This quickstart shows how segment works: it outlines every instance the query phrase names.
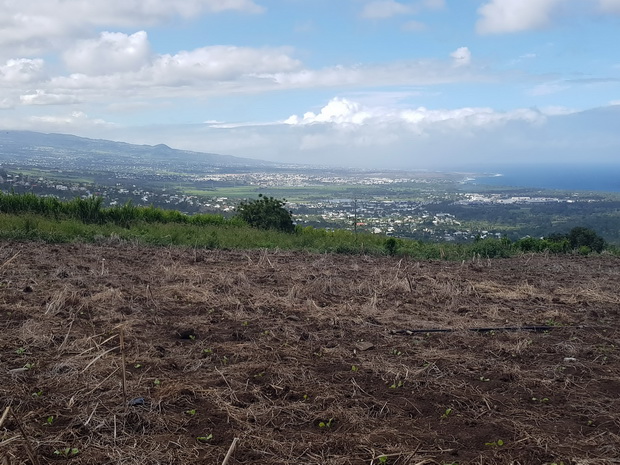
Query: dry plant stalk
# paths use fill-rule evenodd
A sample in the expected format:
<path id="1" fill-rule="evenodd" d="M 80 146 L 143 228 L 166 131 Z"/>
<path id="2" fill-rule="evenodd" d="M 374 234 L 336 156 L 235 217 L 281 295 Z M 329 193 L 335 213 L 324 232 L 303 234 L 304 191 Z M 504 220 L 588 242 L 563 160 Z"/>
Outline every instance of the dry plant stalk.
<path id="1" fill-rule="evenodd" d="M 1 265 L 0 264 L 0 269 L 4 268 L 5 267 L 9 264 L 16 258 L 18 257 L 21 252 L 19 250 L 18 252 L 11 257 L 11 258 L 6 261 Z"/>
<path id="2" fill-rule="evenodd" d="M 8 406 L 7 406 L 4 411 L 2 416 L 0 419 L 0 427 L 2 426 L 8 416 L 10 411 L 10 407 Z"/>
<path id="3" fill-rule="evenodd" d="M 29 439 L 25 432 L 19 419 L 13 410 L 10 410 L 11 414 L 12 415 L 25 442 L 26 450 L 27 454 L 34 465 L 40 465 L 40 463 L 37 456 L 36 456 Z M 8 411 L 11 407 L 6 407 Z"/>
<path id="4" fill-rule="evenodd" d="M 234 438 L 224 459 L 222 463 L 222 465 L 227 465 L 227 464 L 233 453 L 235 449 L 236 445 L 239 440 L 239 438 Z"/>
<path id="5" fill-rule="evenodd" d="M 121 360 L 122 376 L 122 383 L 123 399 L 125 405 L 127 402 L 126 378 L 126 357 L 125 353 L 124 334 L 124 328 L 121 326 L 119 335 L 120 343 Z"/>

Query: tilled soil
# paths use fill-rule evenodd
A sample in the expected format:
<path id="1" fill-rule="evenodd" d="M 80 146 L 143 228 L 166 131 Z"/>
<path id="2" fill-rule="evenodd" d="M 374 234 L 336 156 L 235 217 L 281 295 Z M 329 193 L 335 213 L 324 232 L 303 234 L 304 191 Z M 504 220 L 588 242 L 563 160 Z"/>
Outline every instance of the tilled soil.
<path id="1" fill-rule="evenodd" d="M 144 464 L 222 464 L 234 438 L 238 438 L 227 464 L 552 464 L 620 464 L 620 363 L 619 359 L 620 259 L 610 256 L 593 257 L 529 255 L 503 260 L 473 259 L 464 263 L 420 262 L 401 258 L 327 255 L 265 251 L 218 251 L 79 244 L 1 243 L 0 256 L 0 416 L 10 404 L 12 410 L 0 422 L 0 464 Z M 539 325 L 538 331 L 500 329 Z M 475 328 L 497 329 L 479 332 Z"/>

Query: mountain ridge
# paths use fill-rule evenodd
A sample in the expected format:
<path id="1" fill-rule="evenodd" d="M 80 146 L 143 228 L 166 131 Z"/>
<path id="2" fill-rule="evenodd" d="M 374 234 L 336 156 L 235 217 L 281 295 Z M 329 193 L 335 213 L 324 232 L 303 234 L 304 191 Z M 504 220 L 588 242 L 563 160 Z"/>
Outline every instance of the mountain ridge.
<path id="1" fill-rule="evenodd" d="M 153 168 L 162 168 L 161 164 L 184 168 L 183 165 L 203 165 L 217 167 L 226 166 L 231 167 L 261 167 L 274 166 L 278 164 L 268 161 L 207 152 L 200 152 L 177 149 L 172 148 L 165 144 L 150 145 L 144 144 L 132 144 L 127 142 L 88 138 L 69 134 L 13 130 L 0 130 L 0 161 L 11 162 L 19 161 L 13 157 L 18 156 L 24 161 L 34 155 L 43 162 L 61 159 L 86 163 L 85 168 L 92 168 L 87 165 L 98 162 L 110 162 L 123 165 L 128 161 L 137 162 L 145 167 L 151 162 Z"/>

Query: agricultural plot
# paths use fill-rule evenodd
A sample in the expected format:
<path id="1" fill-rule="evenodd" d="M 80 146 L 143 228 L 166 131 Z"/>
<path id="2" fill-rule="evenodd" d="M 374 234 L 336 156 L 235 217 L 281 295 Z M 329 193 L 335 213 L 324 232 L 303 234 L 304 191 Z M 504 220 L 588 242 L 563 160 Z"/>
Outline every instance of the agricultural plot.
<path id="1" fill-rule="evenodd" d="M 80 244 L 0 243 L 0 464 L 278 464 L 597 464 L 616 463 L 620 454 L 620 361 L 619 357 L 620 259 L 609 256 L 563 256 L 525 255 L 510 259 L 457 262 L 421 262 L 397 258 L 137 247 L 125 244 Z M 512 328 L 538 325 L 538 331 L 474 331 L 470 328 Z"/>

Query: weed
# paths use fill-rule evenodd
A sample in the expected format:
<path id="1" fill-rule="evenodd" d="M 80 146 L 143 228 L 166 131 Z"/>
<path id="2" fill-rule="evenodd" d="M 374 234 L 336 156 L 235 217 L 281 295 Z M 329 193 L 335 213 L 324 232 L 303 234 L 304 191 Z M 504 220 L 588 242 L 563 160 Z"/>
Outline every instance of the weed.
<path id="1" fill-rule="evenodd" d="M 195 439 L 199 442 L 202 443 L 206 443 L 212 440 L 213 438 L 213 434 L 209 434 L 205 436 L 199 436 Z"/>
<path id="2" fill-rule="evenodd" d="M 81 451 L 77 448 L 72 448 L 68 447 L 63 449 L 58 449 L 54 451 L 54 455 L 67 458 L 73 457 L 77 456 L 80 452 Z"/>
<path id="3" fill-rule="evenodd" d="M 498 439 L 498 440 L 490 442 L 486 442 L 485 445 L 485 446 L 494 447 L 501 447 L 504 445 L 504 441 L 502 439 Z"/>
<path id="4" fill-rule="evenodd" d="M 322 421 L 318 423 L 319 428 L 331 428 L 335 420 L 332 418 L 331 418 L 327 421 Z"/>

